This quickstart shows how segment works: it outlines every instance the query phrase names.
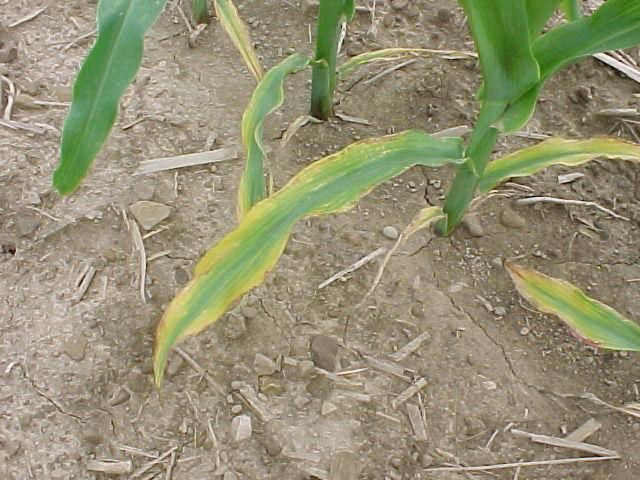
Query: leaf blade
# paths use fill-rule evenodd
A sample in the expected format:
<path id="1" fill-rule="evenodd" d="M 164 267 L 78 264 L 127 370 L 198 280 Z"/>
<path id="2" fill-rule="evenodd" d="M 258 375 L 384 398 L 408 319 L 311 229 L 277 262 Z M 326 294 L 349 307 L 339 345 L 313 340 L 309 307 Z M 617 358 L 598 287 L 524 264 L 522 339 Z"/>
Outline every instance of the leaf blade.
<path id="1" fill-rule="evenodd" d="M 520 295 L 542 312 L 557 316 L 573 330 L 580 338 L 585 339 L 601 348 L 640 351 L 640 326 L 634 322 L 626 318 L 610 307 L 596 300 L 589 297 L 582 291 L 568 282 L 550 277 L 529 268 L 518 266 L 509 262 L 505 265 Z"/>
<path id="2" fill-rule="evenodd" d="M 265 274 L 275 265 L 285 246 L 292 227 L 296 221 L 302 218 L 343 211 L 351 207 L 357 200 L 383 181 L 400 173 L 415 164 L 434 166 L 461 161 L 463 154 L 462 140 L 457 138 L 437 140 L 422 132 L 409 131 L 381 138 L 358 142 L 305 168 L 278 192 L 254 206 L 246 215 L 238 227 L 227 235 L 200 260 L 194 270 L 194 278 L 176 298 L 165 312 L 156 332 L 154 351 L 154 367 L 157 386 L 161 382 L 168 353 L 174 344 L 189 335 L 196 333 L 215 322 L 231 303 L 262 281 Z"/>
<path id="3" fill-rule="evenodd" d="M 250 35 L 248 29 L 239 15 L 235 6 L 231 0 L 215 0 L 215 11 L 223 27 L 242 56 L 249 69 L 259 82 L 263 75 L 263 68 L 256 55 L 251 43 Z"/>
<path id="4" fill-rule="evenodd" d="M 60 161 L 53 175 L 53 185 L 63 195 L 70 194 L 77 188 L 104 144 L 115 122 L 119 102 L 125 90 L 134 78 L 139 68 L 142 58 L 144 36 L 164 8 L 166 0 L 129 0 L 103 1 L 99 4 L 97 17 L 98 29 L 98 37 L 81 68 L 74 83 L 71 107 L 64 123 L 61 142 Z"/>
<path id="5" fill-rule="evenodd" d="M 271 69 L 267 73 L 259 82 L 243 115 L 241 127 L 243 143 L 246 155 L 245 169 L 240 181 L 238 192 L 237 214 L 240 219 L 257 203 L 266 197 L 266 190 L 263 172 L 263 165 L 266 155 L 263 145 L 263 124 L 266 117 L 280 106 L 284 100 L 283 82 L 287 76 L 309 65 L 310 60 L 299 54 L 293 54 Z"/>
<path id="6" fill-rule="evenodd" d="M 553 165 L 577 166 L 587 162 L 597 157 L 605 157 L 611 159 L 622 159 L 636 162 L 640 162 L 640 146 L 632 143 L 610 138 L 600 138 L 584 140 L 571 140 L 559 138 L 555 138 L 505 156 L 489 163 L 478 185 L 478 193 L 483 194 L 490 191 L 503 181 L 509 178 L 527 176 Z"/>

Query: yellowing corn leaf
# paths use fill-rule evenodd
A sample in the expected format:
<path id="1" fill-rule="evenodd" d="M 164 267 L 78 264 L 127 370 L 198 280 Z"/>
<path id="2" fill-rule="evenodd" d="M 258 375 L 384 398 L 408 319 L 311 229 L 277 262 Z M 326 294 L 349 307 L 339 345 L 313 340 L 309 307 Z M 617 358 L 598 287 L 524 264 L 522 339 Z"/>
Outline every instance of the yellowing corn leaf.
<path id="1" fill-rule="evenodd" d="M 241 54 L 250 70 L 258 81 L 263 77 L 263 70 L 253 48 L 248 30 L 242 19 L 239 15 L 235 6 L 231 0 L 215 0 L 215 8 L 216 14 L 222 25 L 234 44 Z"/>
<path id="2" fill-rule="evenodd" d="M 127 87 L 134 78 L 142 60 L 144 35 L 163 10 L 166 0 L 101 0 L 97 12 L 98 35 L 97 40 L 86 58 L 75 80 L 71 106 L 64 123 L 61 142 L 60 162 L 53 175 L 53 186 L 62 194 L 70 194 L 78 187 L 106 140 L 114 124 L 120 99 Z"/>
<path id="3" fill-rule="evenodd" d="M 468 52 L 449 50 L 436 50 L 420 48 L 387 48 L 364 53 L 355 56 L 337 68 L 336 72 L 339 78 L 343 79 L 359 66 L 369 63 L 379 61 L 390 61 L 402 58 L 422 56 L 439 56 L 447 58 L 474 58 L 478 55 L 472 52 Z"/>
<path id="4" fill-rule="evenodd" d="M 283 82 L 287 75 L 305 67 L 310 63 L 308 59 L 299 54 L 293 54 L 268 71 L 256 88 L 242 118 L 242 138 L 246 154 L 245 170 L 239 184 L 237 211 L 240 220 L 254 205 L 266 196 L 263 172 L 263 162 L 266 157 L 262 143 L 263 133 L 263 124 L 265 117 L 279 107 L 284 99 Z"/>
<path id="5" fill-rule="evenodd" d="M 541 312 L 555 315 L 568 325 L 577 337 L 595 346 L 608 349 L 640 351 L 640 326 L 634 322 L 626 318 L 610 307 L 589 297 L 579 289 L 566 281 L 558 280 L 540 273 L 532 269 L 506 263 L 506 267 L 519 293 Z"/>
<path id="6" fill-rule="evenodd" d="M 399 174 L 413 165 L 435 166 L 462 161 L 463 145 L 460 137 L 437 140 L 421 131 L 407 131 L 399 134 L 358 142 L 305 168 L 274 195 L 262 201 L 249 210 L 238 227 L 226 236 L 199 261 L 194 270 L 194 278 L 174 300 L 166 311 L 157 329 L 154 348 L 154 364 L 156 385 L 161 383 L 168 354 L 172 347 L 186 336 L 196 334 L 216 321 L 232 303 L 261 282 L 268 271 L 273 268 L 284 249 L 294 223 L 301 218 L 338 212 L 348 209 L 361 197 L 382 182 Z"/>
<path id="7" fill-rule="evenodd" d="M 488 192 L 507 178 L 527 176 L 553 165 L 577 166 L 598 157 L 628 160 L 636 162 L 640 161 L 640 145 L 610 138 L 600 138 L 585 140 L 571 140 L 558 138 L 545 141 L 532 147 L 523 149 L 489 163 L 478 185 L 478 190 L 480 194 Z"/>

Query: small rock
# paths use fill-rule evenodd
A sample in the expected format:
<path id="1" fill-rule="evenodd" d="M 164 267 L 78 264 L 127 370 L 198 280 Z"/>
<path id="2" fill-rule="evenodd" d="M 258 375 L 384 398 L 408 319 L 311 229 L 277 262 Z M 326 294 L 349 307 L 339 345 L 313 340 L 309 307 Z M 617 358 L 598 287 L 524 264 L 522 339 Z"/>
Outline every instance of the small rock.
<path id="1" fill-rule="evenodd" d="M 167 367 L 167 377 L 171 378 L 175 377 L 181 370 L 185 366 L 185 362 L 183 358 L 179 355 L 173 355 Z"/>
<path id="2" fill-rule="evenodd" d="M 315 397 L 322 400 L 326 400 L 328 398 L 331 391 L 331 383 L 329 379 L 323 375 L 319 375 L 313 379 L 307 384 L 306 391 Z"/>
<path id="3" fill-rule="evenodd" d="M 453 12 L 449 9 L 445 8 L 439 8 L 437 12 L 437 17 L 440 22 L 444 24 L 448 23 L 452 20 L 454 16 Z"/>
<path id="4" fill-rule="evenodd" d="M 0 50 L 0 63 L 10 63 L 15 60 L 16 60 L 18 52 L 16 46 L 6 46 Z"/>
<path id="5" fill-rule="evenodd" d="M 78 362 L 84 360 L 87 342 L 84 336 L 78 335 L 74 335 L 68 339 L 64 342 L 63 351 L 67 356 L 73 360 Z"/>
<path id="6" fill-rule="evenodd" d="M 169 217 L 172 211 L 171 207 L 160 203 L 141 200 L 131 205 L 130 209 L 133 215 L 140 225 L 145 230 L 150 230 L 164 220 Z"/>
<path id="7" fill-rule="evenodd" d="M 244 385 L 242 381 L 236 380 L 231 382 L 231 386 L 232 390 L 236 391 L 241 389 L 243 386 Z"/>
<path id="8" fill-rule="evenodd" d="M 382 232 L 384 237 L 392 240 L 396 240 L 397 239 L 399 235 L 398 231 L 395 227 L 391 226 L 388 226 L 384 227 L 383 232 Z"/>
<path id="9" fill-rule="evenodd" d="M 419 303 L 413 305 L 411 309 L 411 313 L 415 318 L 422 319 L 426 318 L 426 312 L 423 304 Z"/>
<path id="10" fill-rule="evenodd" d="M 241 337 L 246 331 L 246 327 L 244 318 L 236 315 L 231 315 L 227 320 L 224 329 L 224 333 L 227 338 L 231 340 L 235 340 Z"/>
<path id="11" fill-rule="evenodd" d="M 525 336 L 529 334 L 530 333 L 530 329 L 527 327 L 523 327 L 520 331 L 520 335 Z"/>
<path id="12" fill-rule="evenodd" d="M 497 316 L 501 317 L 506 315 L 506 308 L 501 306 L 499 306 L 494 308 L 494 312 L 493 313 Z"/>
<path id="13" fill-rule="evenodd" d="M 250 438 L 252 434 L 252 430 L 251 419 L 248 415 L 239 415 L 234 417 L 231 423 L 230 434 L 232 441 L 237 443 L 241 442 Z"/>
<path id="14" fill-rule="evenodd" d="M 494 257 L 490 262 L 491 266 L 495 268 L 500 269 L 504 267 L 503 261 L 501 257 Z"/>
<path id="15" fill-rule="evenodd" d="M 257 376 L 267 376 L 272 374 L 276 372 L 276 365 L 274 361 L 270 358 L 262 354 L 256 353 L 254 360 L 254 370 Z"/>
<path id="16" fill-rule="evenodd" d="M 353 57 L 359 55 L 364 52 L 364 48 L 362 44 L 357 42 L 350 44 L 346 51 L 347 55 Z"/>
<path id="17" fill-rule="evenodd" d="M 321 410 L 321 414 L 324 416 L 328 415 L 338 410 L 338 407 L 332 403 L 331 402 L 325 401 L 322 405 Z"/>
<path id="18" fill-rule="evenodd" d="M 337 340 L 333 337 L 325 335 L 317 335 L 311 338 L 310 348 L 311 356 L 314 362 L 318 367 L 331 372 L 335 371 L 336 363 L 336 359 L 338 351 L 338 345 Z"/>
<path id="19" fill-rule="evenodd" d="M 395 16 L 391 13 L 387 13 L 383 18 L 383 25 L 388 28 L 392 27 L 394 23 L 395 19 Z"/>
<path id="20" fill-rule="evenodd" d="M 273 457 L 277 456 L 281 453 L 283 448 L 277 436 L 269 434 L 259 437 L 260 442 L 263 446 L 269 455 L 273 456 Z"/>
<path id="21" fill-rule="evenodd" d="M 405 8 L 408 4 L 408 0 L 392 0 L 391 5 L 393 9 L 397 10 L 401 10 Z"/>
<path id="22" fill-rule="evenodd" d="M 261 393 L 268 395 L 276 395 L 282 393 L 283 389 L 282 382 L 277 378 L 269 376 L 260 377 L 260 383 L 259 387 Z"/>
<path id="23" fill-rule="evenodd" d="M 420 463 L 423 468 L 427 468 L 431 466 L 434 462 L 434 458 L 431 456 L 427 454 L 421 454 L 420 457 Z"/>
<path id="24" fill-rule="evenodd" d="M 309 360 L 303 360 L 298 362 L 297 368 L 298 374 L 300 378 L 305 379 L 310 378 L 313 374 L 315 370 L 315 365 L 313 361 Z"/>
<path id="25" fill-rule="evenodd" d="M 134 193 L 139 200 L 143 200 L 147 201 L 152 199 L 155 193 L 155 189 L 153 185 L 142 183 L 141 184 L 137 184 L 133 187 Z"/>
<path id="26" fill-rule="evenodd" d="M 484 236 L 484 231 L 477 215 L 471 214 L 464 217 L 462 222 L 471 236 L 478 238 Z"/>
<path id="27" fill-rule="evenodd" d="M 500 217 L 500 223 L 505 226 L 509 228 L 519 229 L 524 227 L 526 224 L 525 219 L 517 213 L 510 209 L 506 208 L 501 211 Z"/>
<path id="28" fill-rule="evenodd" d="M 237 415 L 241 413 L 243 408 L 242 405 L 236 404 L 231 407 L 231 412 L 235 415 Z"/>
<path id="29" fill-rule="evenodd" d="M 361 235 L 356 232 L 348 232 L 345 236 L 346 240 L 353 246 L 361 246 L 363 242 Z"/>
<path id="30" fill-rule="evenodd" d="M 95 429 L 90 428 L 83 432 L 82 438 L 83 442 L 88 445 L 94 447 L 101 444 L 104 440 L 104 437 Z"/>
<path id="31" fill-rule="evenodd" d="M 249 306 L 244 306 L 240 309 L 242 314 L 247 320 L 251 320 L 253 319 L 258 315 L 258 311 L 256 308 Z"/>
<path id="32" fill-rule="evenodd" d="M 188 282 L 190 277 L 189 272 L 182 268 L 177 268 L 174 272 L 174 278 L 176 282 L 176 284 L 180 285 L 184 285 Z"/>
<path id="33" fill-rule="evenodd" d="M 414 4 L 413 4 L 408 7 L 406 14 L 408 18 L 415 18 L 419 16 L 420 12 L 420 11 L 419 7 Z"/>
<path id="34" fill-rule="evenodd" d="M 293 402 L 296 407 L 297 408 L 301 410 L 302 409 L 309 404 L 311 400 L 310 401 L 309 397 L 301 393 L 302 394 L 299 394 L 294 398 Z"/>
<path id="35" fill-rule="evenodd" d="M 24 237 L 30 236 L 32 234 L 37 230 L 40 225 L 40 221 L 36 218 L 31 216 L 21 216 L 16 216 L 15 222 L 16 228 L 19 236 Z"/>

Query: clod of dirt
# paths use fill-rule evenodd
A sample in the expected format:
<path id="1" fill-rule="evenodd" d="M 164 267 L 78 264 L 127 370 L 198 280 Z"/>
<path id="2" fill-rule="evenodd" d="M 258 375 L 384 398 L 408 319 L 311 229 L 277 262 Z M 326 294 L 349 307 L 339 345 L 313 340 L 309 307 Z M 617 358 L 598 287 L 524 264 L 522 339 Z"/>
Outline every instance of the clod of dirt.
<path id="1" fill-rule="evenodd" d="M 336 363 L 336 359 L 338 351 L 338 345 L 337 340 L 333 337 L 325 335 L 317 335 L 311 338 L 310 349 L 312 359 L 317 366 L 323 369 L 331 372 L 335 371 Z"/>
<path id="2" fill-rule="evenodd" d="M 130 206 L 131 212 L 140 225 L 145 230 L 151 230 L 158 224 L 170 216 L 172 208 L 164 204 L 143 200 L 135 203 Z"/>
<path id="3" fill-rule="evenodd" d="M 68 339 L 64 342 L 63 351 L 67 356 L 73 360 L 78 362 L 83 360 L 85 356 L 86 347 L 87 343 L 86 339 L 80 335 L 74 335 Z"/>
<path id="4" fill-rule="evenodd" d="M 329 396 L 331 391 L 331 383 L 328 378 L 323 375 L 319 375 L 314 378 L 307 384 L 306 391 L 315 397 L 322 400 L 326 400 Z"/>
<path id="5" fill-rule="evenodd" d="M 502 258 L 498 257 L 494 257 L 490 262 L 491 266 L 497 269 L 501 269 L 504 266 Z"/>
<path id="6" fill-rule="evenodd" d="M 500 217 L 500 223 L 505 226 L 509 228 L 519 229 L 523 228 L 526 224 L 525 219 L 517 213 L 510 209 L 506 208 L 501 211 Z"/>
<path id="7" fill-rule="evenodd" d="M 224 333 L 227 338 L 231 340 L 235 340 L 241 337 L 246 331 L 246 326 L 244 318 L 236 315 L 230 315 L 224 325 Z"/>
<path id="8" fill-rule="evenodd" d="M 465 227 L 471 236 L 478 238 L 484 236 L 484 231 L 479 219 L 477 215 L 472 214 L 465 216 L 462 222 Z"/>
<path id="9" fill-rule="evenodd" d="M 267 376 L 272 374 L 276 372 L 276 365 L 274 361 L 270 358 L 262 354 L 256 353 L 254 360 L 254 370 L 257 376 Z"/>
<path id="10" fill-rule="evenodd" d="M 134 193 L 139 200 L 143 200 L 148 201 L 152 199 L 155 193 L 155 189 L 153 185 L 141 183 L 134 186 Z"/>
<path id="11" fill-rule="evenodd" d="M 391 226 L 388 226 L 384 227 L 383 232 L 382 232 L 384 237 L 392 240 L 396 240 L 397 239 L 399 235 L 398 231 L 395 227 Z"/>
<path id="12" fill-rule="evenodd" d="M 506 311 L 505 307 L 499 306 L 497 308 L 496 306 L 493 313 L 497 316 L 500 317 L 505 316 L 507 312 Z"/>
<path id="13" fill-rule="evenodd" d="M 269 455 L 273 456 L 273 457 L 277 456 L 281 453 L 283 448 L 277 436 L 269 434 L 259 436 L 259 440 Z"/>
<path id="14" fill-rule="evenodd" d="M 32 216 L 27 215 L 23 216 L 18 216 L 15 221 L 16 228 L 19 236 L 23 237 L 27 237 L 34 233 L 39 227 L 41 222 L 36 218 Z"/>
<path id="15" fill-rule="evenodd" d="M 252 320 L 253 319 L 258 315 L 258 311 L 256 308 L 249 306 L 243 306 L 241 310 L 242 315 L 248 320 Z"/>
<path id="16" fill-rule="evenodd" d="M 234 417 L 231 423 L 230 433 L 232 441 L 237 443 L 241 442 L 250 438 L 252 434 L 252 429 L 251 418 L 247 415 L 239 415 Z"/>
<path id="17" fill-rule="evenodd" d="M 437 12 L 437 17 L 440 22 L 444 24 L 451 22 L 454 16 L 454 14 L 450 9 L 446 8 L 440 8 Z"/>

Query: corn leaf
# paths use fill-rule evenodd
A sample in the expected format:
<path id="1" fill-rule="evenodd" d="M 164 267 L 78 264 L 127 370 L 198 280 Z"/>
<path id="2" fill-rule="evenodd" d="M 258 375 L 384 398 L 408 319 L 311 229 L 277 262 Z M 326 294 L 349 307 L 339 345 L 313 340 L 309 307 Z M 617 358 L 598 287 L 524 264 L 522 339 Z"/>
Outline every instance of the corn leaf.
<path id="1" fill-rule="evenodd" d="M 354 70 L 358 67 L 365 64 L 378 61 L 390 61 L 402 58 L 418 56 L 426 56 L 435 55 L 447 58 L 473 58 L 478 56 L 472 52 L 468 52 L 449 50 L 436 50 L 420 48 L 389 48 L 387 49 L 381 49 L 363 53 L 355 56 L 337 68 L 337 74 L 340 79 L 344 79 Z"/>
<path id="2" fill-rule="evenodd" d="M 532 39 L 537 37 L 543 29 L 551 16 L 565 0 L 526 0 L 526 6 L 528 18 L 529 34 Z"/>
<path id="3" fill-rule="evenodd" d="M 239 15 L 235 6 L 231 0 L 215 0 L 215 8 L 216 14 L 222 25 L 236 47 L 241 54 L 249 69 L 258 81 L 262 78 L 263 74 L 262 66 L 256 55 L 252 45 L 248 29 Z"/>
<path id="4" fill-rule="evenodd" d="M 207 24 L 210 22 L 210 18 L 208 4 L 208 0 L 192 0 L 192 14 L 196 23 L 199 24 Z"/>
<path id="5" fill-rule="evenodd" d="M 97 12 L 98 35 L 97 40 L 86 58 L 75 80 L 71 106 L 64 123 L 61 142 L 60 162 L 53 175 L 53 185 L 62 195 L 72 193 L 82 181 L 107 138 L 114 124 L 120 99 L 137 72 L 141 63 L 143 48 L 143 40 L 145 33 L 155 21 L 164 7 L 166 0 L 101 0 Z"/>
<path id="6" fill-rule="evenodd" d="M 547 79 L 560 69 L 579 59 L 592 54 L 630 47 L 640 44 L 640 2 L 636 0 L 608 0 L 592 15 L 557 27 L 537 38 L 533 44 L 533 54 L 540 65 L 540 80 L 508 109 L 498 123 L 502 131 L 511 132 L 520 129 L 528 120 L 533 113 L 541 89 Z"/>
<path id="7" fill-rule="evenodd" d="M 610 307 L 589 297 L 582 291 L 570 283 L 547 276 L 532 269 L 506 263 L 506 267 L 520 295 L 528 301 L 541 312 L 557 316 L 571 328 L 573 334 L 582 340 L 595 346 L 608 349 L 640 351 L 640 326 L 622 315 Z"/>
<path id="8" fill-rule="evenodd" d="M 268 71 L 256 88 L 242 118 L 242 138 L 246 154 L 245 170 L 239 184 L 238 195 L 238 218 L 240 219 L 258 202 L 266 196 L 265 183 L 263 173 L 263 163 L 266 156 L 263 146 L 263 125 L 265 117 L 279 107 L 284 99 L 283 83 L 286 76 L 307 66 L 310 60 L 299 54 L 293 54 Z"/>
<path id="9" fill-rule="evenodd" d="M 354 205 L 358 199 L 382 182 L 399 174 L 414 164 L 435 166 L 462 161 L 463 146 L 461 138 L 434 139 L 422 131 L 408 131 L 393 135 L 355 143 L 335 154 L 318 161 L 305 168 L 278 192 L 254 206 L 246 215 L 238 227 L 226 236 L 199 261 L 194 270 L 194 278 L 168 307 L 157 329 L 154 348 L 154 364 L 156 385 L 160 385 L 169 351 L 179 341 L 202 330 L 216 321 L 234 301 L 261 282 L 268 271 L 273 268 L 284 249 L 294 223 L 302 218 L 344 211 Z"/>
<path id="10" fill-rule="evenodd" d="M 528 176 L 553 165 L 576 166 L 587 162 L 598 157 L 605 157 L 611 159 L 620 159 L 638 162 L 640 158 L 640 146 L 635 144 L 612 138 L 600 138 L 584 140 L 571 140 L 558 138 L 545 141 L 532 147 L 526 148 L 491 162 L 487 167 L 478 185 L 478 192 L 482 194 L 487 193 L 508 178 Z"/>

